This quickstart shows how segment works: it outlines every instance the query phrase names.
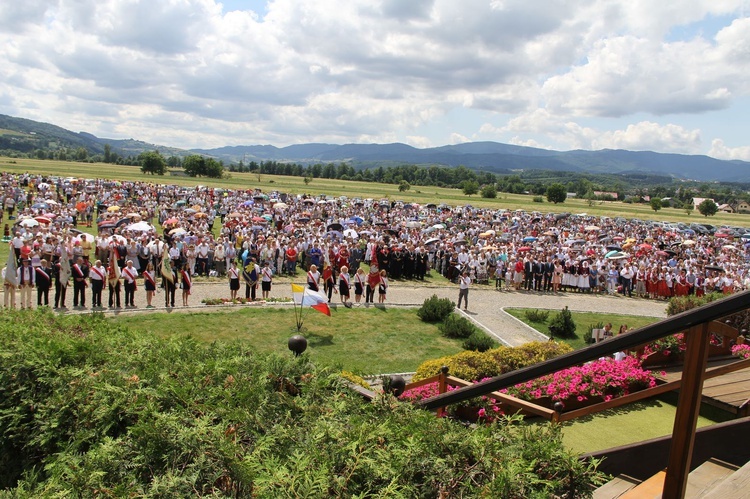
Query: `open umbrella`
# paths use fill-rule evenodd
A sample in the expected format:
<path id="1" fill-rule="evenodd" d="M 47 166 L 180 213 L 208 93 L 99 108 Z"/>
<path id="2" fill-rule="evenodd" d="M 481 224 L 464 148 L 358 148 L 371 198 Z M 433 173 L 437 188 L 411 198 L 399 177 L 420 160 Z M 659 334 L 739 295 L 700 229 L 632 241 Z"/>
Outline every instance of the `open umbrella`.
<path id="1" fill-rule="evenodd" d="M 141 221 L 126 226 L 125 229 L 136 232 L 147 232 L 155 229 L 149 222 Z"/>
<path id="2" fill-rule="evenodd" d="M 38 202 L 40 203 L 36 203 L 31 206 L 34 209 L 43 209 L 45 210 L 49 208 L 49 206 L 48 204 L 43 202 Z"/>
<path id="3" fill-rule="evenodd" d="M 173 217 L 165 220 L 162 224 L 162 226 L 173 225 L 175 225 L 179 223 L 179 219 Z"/>
<path id="4" fill-rule="evenodd" d="M 610 260 L 614 260 L 625 259 L 629 257 L 630 256 L 626 253 L 617 251 L 610 254 L 606 258 Z"/>
<path id="5" fill-rule="evenodd" d="M 643 250 L 650 250 L 652 249 L 652 245 L 651 244 L 643 243 L 638 246 L 638 247 Z"/>
<path id="6" fill-rule="evenodd" d="M 109 206 L 107 209 L 108 212 L 115 212 L 120 211 L 120 207 L 116 205 L 112 205 L 114 206 Z"/>
<path id="7" fill-rule="evenodd" d="M 532 236 L 528 236 L 523 238 L 523 242 L 533 242 L 537 240 L 537 238 Z"/>
<path id="8" fill-rule="evenodd" d="M 227 218 L 241 218 L 242 216 L 240 213 L 236 212 L 232 212 L 227 215 Z"/>
<path id="9" fill-rule="evenodd" d="M 199 212 L 194 215 L 194 216 L 197 220 L 198 219 L 208 218 L 208 215 L 206 213 L 202 212 Z"/>
<path id="10" fill-rule="evenodd" d="M 421 227 L 421 223 L 417 221 L 410 221 L 405 224 L 406 229 L 407 228 L 417 228 Z"/>
<path id="11" fill-rule="evenodd" d="M 707 270 L 719 272 L 725 272 L 725 270 L 723 267 L 716 265 L 707 265 L 704 267 L 706 271 Z"/>
<path id="12" fill-rule="evenodd" d="M 344 236 L 347 237 L 356 238 L 358 237 L 358 233 L 353 229 L 347 229 L 343 231 Z"/>
<path id="13" fill-rule="evenodd" d="M 518 252 L 527 252 L 531 250 L 532 248 L 529 246 L 522 246 L 517 249 Z"/>
<path id="14" fill-rule="evenodd" d="M 250 220 L 254 223 L 262 224 L 267 223 L 267 220 L 265 218 L 257 216 L 255 216 Z"/>
<path id="15" fill-rule="evenodd" d="M 273 205 L 273 207 L 274 209 L 279 210 L 283 210 L 288 208 L 288 204 L 282 202 L 278 202 Z"/>
<path id="16" fill-rule="evenodd" d="M 694 246 L 696 243 L 696 241 L 692 240 L 686 240 L 681 243 L 684 246 Z"/>
<path id="17" fill-rule="evenodd" d="M 185 200 L 178 200 L 175 204 L 175 206 L 183 206 L 187 204 L 187 201 Z"/>
<path id="18" fill-rule="evenodd" d="M 142 217 L 139 213 L 131 212 L 132 213 L 128 213 L 124 216 L 132 219 L 135 218 L 142 218 Z"/>
<path id="19" fill-rule="evenodd" d="M 334 231 L 332 230 L 339 231 L 339 232 L 344 230 L 342 224 L 338 223 L 332 223 L 328 225 L 327 230 L 329 231 Z"/>
<path id="20" fill-rule="evenodd" d="M 195 210 L 191 208 L 187 208 L 183 210 L 183 212 L 190 215 L 196 213 L 196 210 Z"/>
<path id="21" fill-rule="evenodd" d="M 589 225 L 584 228 L 585 231 L 596 231 L 600 230 L 600 227 L 595 225 Z"/>
<path id="22" fill-rule="evenodd" d="M 45 200 L 44 203 L 45 203 L 52 206 L 58 205 L 58 202 L 54 201 L 56 200 L 49 199 L 47 200 Z"/>
<path id="23" fill-rule="evenodd" d="M 35 220 L 41 224 L 45 224 L 46 225 L 51 223 L 53 221 L 49 218 L 44 216 L 38 216 L 33 218 Z"/>
<path id="24" fill-rule="evenodd" d="M 131 219 L 126 217 L 126 218 L 119 219 L 115 224 L 115 227 L 120 227 L 131 223 L 132 221 Z"/>
<path id="25" fill-rule="evenodd" d="M 73 238 L 73 241 L 81 241 L 85 240 L 92 243 L 95 241 L 95 237 L 93 235 L 86 233 L 81 233 L 77 235 L 77 236 Z"/>
<path id="26" fill-rule="evenodd" d="M 39 222 L 32 218 L 28 218 L 30 219 L 24 219 L 18 224 L 24 227 L 35 227 L 39 225 Z"/>
<path id="27" fill-rule="evenodd" d="M 432 226 L 436 229 L 445 229 L 446 227 L 446 225 L 441 223 L 439 223 Z"/>
<path id="28" fill-rule="evenodd" d="M 431 238 L 424 241 L 425 246 L 426 245 L 429 245 L 434 244 L 440 241 L 440 239 L 438 238 Z"/>
<path id="29" fill-rule="evenodd" d="M 187 232 L 186 229 L 180 227 L 170 230 L 169 233 L 171 235 L 176 235 L 183 234 Z"/>

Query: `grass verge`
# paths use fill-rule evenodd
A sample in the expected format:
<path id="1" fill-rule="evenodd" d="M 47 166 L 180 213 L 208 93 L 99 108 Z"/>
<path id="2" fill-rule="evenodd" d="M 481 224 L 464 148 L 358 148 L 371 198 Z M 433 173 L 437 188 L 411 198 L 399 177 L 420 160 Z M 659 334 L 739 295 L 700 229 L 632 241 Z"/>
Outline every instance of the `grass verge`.
<path id="1" fill-rule="evenodd" d="M 311 360 L 319 364 L 339 365 L 344 369 L 363 374 L 415 371 L 419 364 L 426 360 L 462 352 L 461 341 L 445 338 L 439 332 L 437 326 L 419 321 L 414 309 L 374 308 L 339 309 L 329 317 L 308 308 L 303 311 L 303 334 L 308 340 L 308 350 Z M 257 352 L 288 352 L 287 340 L 296 333 L 294 310 L 290 308 L 250 308 L 221 312 L 220 309 L 196 313 L 155 313 L 116 317 L 107 320 L 145 334 L 155 334 L 160 336 L 189 335 L 206 342 L 246 341 Z"/>
<path id="2" fill-rule="evenodd" d="M 630 328 L 638 328 L 658 321 L 661 318 L 628 315 L 620 314 L 609 314 L 586 312 L 571 312 L 573 320 L 576 325 L 576 337 L 572 338 L 560 339 L 575 349 L 579 349 L 587 346 L 585 339 L 589 332 L 589 328 L 594 324 L 611 322 L 613 326 L 612 328 L 615 333 L 618 331 L 621 325 L 626 325 Z M 506 308 L 505 311 L 528 325 L 546 335 L 549 335 L 548 323 L 551 321 L 552 317 L 560 311 L 551 309 L 548 318 L 546 322 L 534 322 L 529 320 L 526 316 L 525 312 L 532 309 L 518 308 Z"/>

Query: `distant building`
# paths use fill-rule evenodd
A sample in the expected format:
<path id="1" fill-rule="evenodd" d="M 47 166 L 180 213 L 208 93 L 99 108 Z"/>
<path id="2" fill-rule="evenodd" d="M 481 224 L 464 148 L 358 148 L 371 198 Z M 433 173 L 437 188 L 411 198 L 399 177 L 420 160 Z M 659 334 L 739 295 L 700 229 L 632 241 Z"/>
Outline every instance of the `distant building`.
<path id="1" fill-rule="evenodd" d="M 750 213 L 750 203 L 749 203 L 745 201 L 741 201 L 736 204 L 735 212 L 743 214 Z"/>
<path id="2" fill-rule="evenodd" d="M 707 199 L 715 203 L 714 199 L 710 198 L 693 197 L 693 203 L 694 209 L 696 209 L 697 210 L 699 205 L 704 201 Z"/>
<path id="3" fill-rule="evenodd" d="M 618 193 L 616 192 L 600 191 L 594 191 L 594 195 L 600 198 L 611 198 L 614 200 L 618 200 Z"/>
<path id="4" fill-rule="evenodd" d="M 734 208 L 729 204 L 724 204 L 718 205 L 718 211 L 726 213 L 734 213 Z"/>

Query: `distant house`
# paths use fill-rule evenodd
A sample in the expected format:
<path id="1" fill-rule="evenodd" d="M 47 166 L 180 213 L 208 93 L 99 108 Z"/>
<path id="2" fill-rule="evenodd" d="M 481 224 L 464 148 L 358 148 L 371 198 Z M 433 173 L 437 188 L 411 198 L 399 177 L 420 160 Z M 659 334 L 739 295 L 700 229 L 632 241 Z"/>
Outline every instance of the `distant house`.
<path id="1" fill-rule="evenodd" d="M 724 204 L 718 205 L 718 211 L 726 213 L 734 213 L 734 208 L 729 204 Z"/>
<path id="2" fill-rule="evenodd" d="M 618 200 L 618 193 L 616 192 L 600 191 L 594 191 L 594 195 L 598 197 L 599 198 L 603 198 L 608 199 L 610 198 L 614 200 Z"/>
<path id="3" fill-rule="evenodd" d="M 693 203 L 694 209 L 696 209 L 697 210 L 699 205 L 704 201 L 707 199 L 715 203 L 714 199 L 710 198 L 693 197 Z"/>
<path id="4" fill-rule="evenodd" d="M 736 204 L 735 211 L 738 213 L 750 213 L 750 203 L 749 203 L 745 201 L 741 201 Z"/>
<path id="5" fill-rule="evenodd" d="M 675 207 L 676 203 L 679 201 L 674 198 L 670 197 L 665 197 L 661 199 L 662 206 L 667 207 Z"/>

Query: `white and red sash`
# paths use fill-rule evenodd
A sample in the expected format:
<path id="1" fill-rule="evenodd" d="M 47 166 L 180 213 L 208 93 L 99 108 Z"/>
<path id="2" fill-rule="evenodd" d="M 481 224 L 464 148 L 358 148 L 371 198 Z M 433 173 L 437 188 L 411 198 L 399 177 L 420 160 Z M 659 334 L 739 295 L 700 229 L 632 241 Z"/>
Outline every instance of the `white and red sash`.
<path id="1" fill-rule="evenodd" d="M 76 278 L 78 278 L 82 279 L 82 281 L 85 287 L 88 287 L 88 283 L 85 279 L 83 272 L 78 264 L 73 264 L 73 269 L 76 273 L 77 274 Z"/>
<path id="2" fill-rule="evenodd" d="M 185 288 L 190 288 L 192 284 L 191 278 L 188 271 L 187 273 L 185 270 L 181 270 L 182 279 L 184 284 L 186 284 Z"/>
<path id="3" fill-rule="evenodd" d="M 318 283 L 310 270 L 307 274 L 308 278 L 307 280 L 309 285 L 316 291 L 318 290 Z"/>
<path id="4" fill-rule="evenodd" d="M 230 280 L 231 279 L 239 279 L 239 274 L 237 270 L 238 269 L 230 268 L 229 273 Z"/>
<path id="5" fill-rule="evenodd" d="M 126 267 L 122 269 L 122 273 L 129 282 L 129 283 L 136 284 L 136 275 L 134 275 L 132 270 L 130 268 Z"/>
<path id="6" fill-rule="evenodd" d="M 358 273 L 356 274 L 355 275 L 356 283 L 360 284 L 361 287 L 364 288 L 364 281 L 360 274 Z"/>
<path id="7" fill-rule="evenodd" d="M 155 281 L 153 277 L 150 272 L 151 271 L 145 271 L 143 274 L 145 280 L 147 280 L 151 285 L 155 287 L 156 285 Z"/>
<path id="8" fill-rule="evenodd" d="M 105 274 L 97 269 L 96 267 L 92 267 L 91 270 L 92 271 L 98 275 L 102 281 L 106 280 Z"/>
<path id="9" fill-rule="evenodd" d="M 264 268 L 262 272 L 264 277 L 265 277 L 269 280 L 266 282 L 270 282 L 272 279 L 272 274 L 270 270 L 271 269 Z"/>
<path id="10" fill-rule="evenodd" d="M 51 282 L 51 279 L 49 275 L 44 271 L 42 267 L 36 267 L 36 272 L 42 276 L 48 283 Z"/>
<path id="11" fill-rule="evenodd" d="M 344 282 L 347 288 L 350 286 L 349 276 L 345 274 L 340 274 L 340 277 Z"/>

